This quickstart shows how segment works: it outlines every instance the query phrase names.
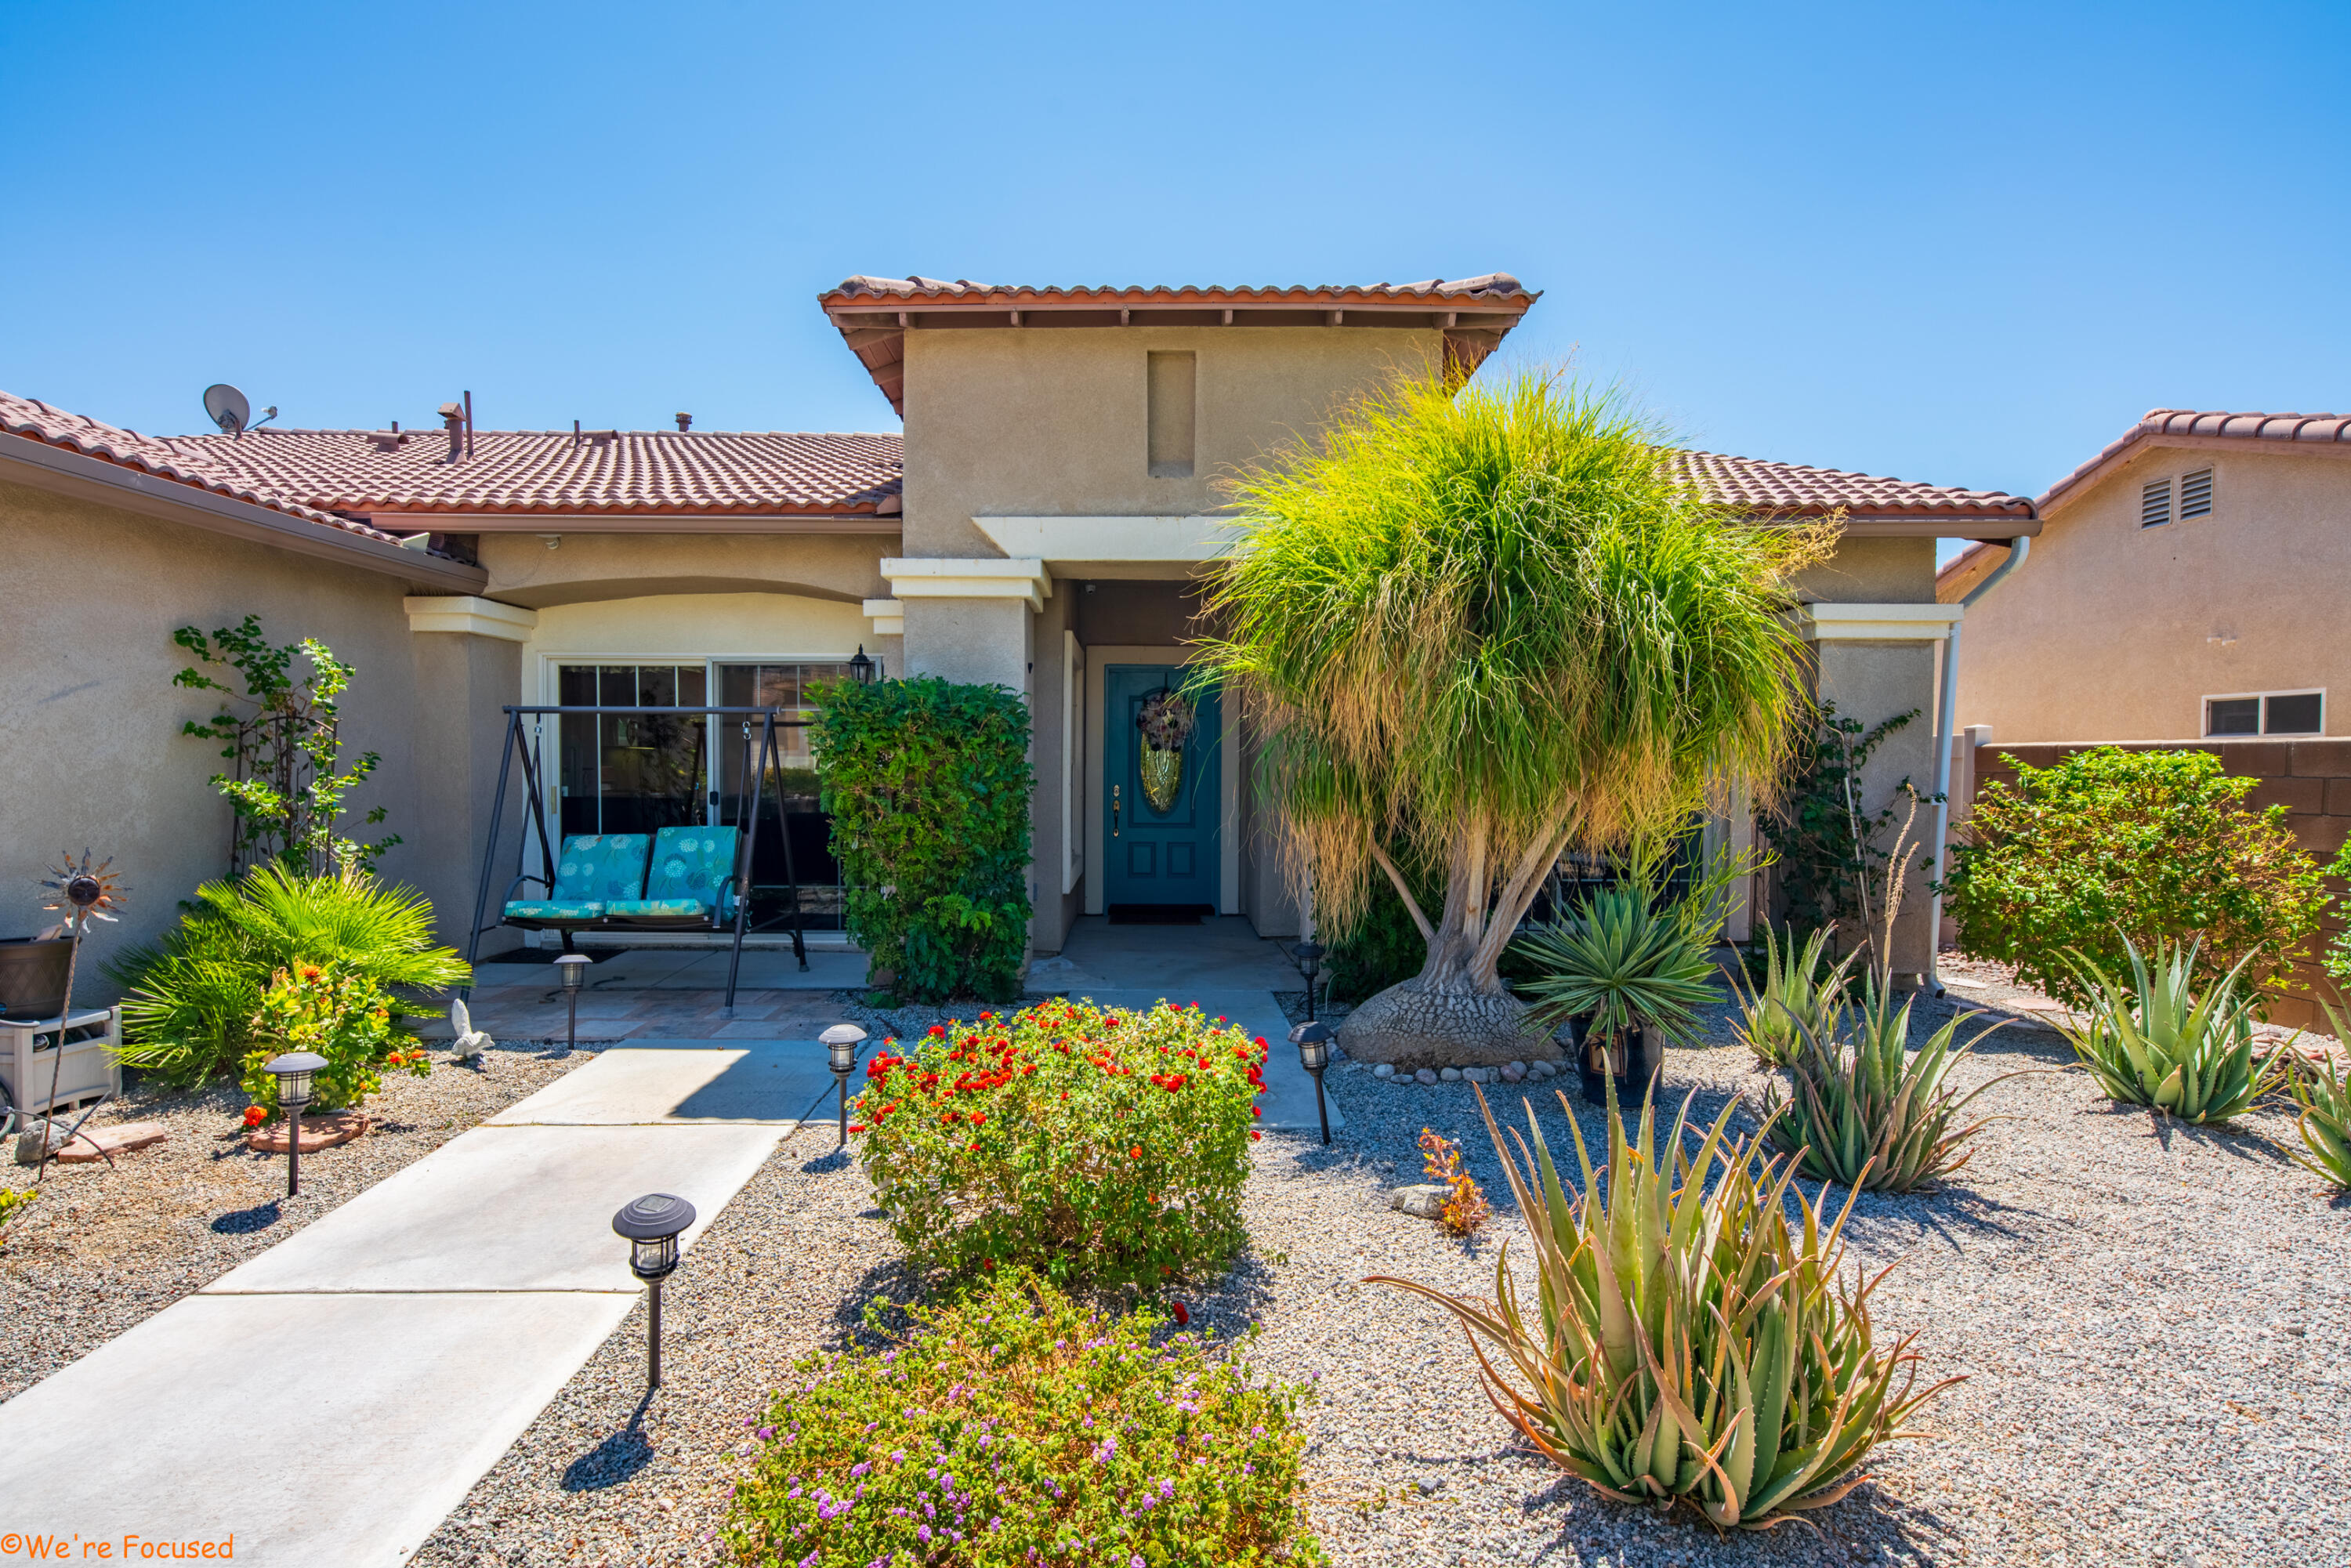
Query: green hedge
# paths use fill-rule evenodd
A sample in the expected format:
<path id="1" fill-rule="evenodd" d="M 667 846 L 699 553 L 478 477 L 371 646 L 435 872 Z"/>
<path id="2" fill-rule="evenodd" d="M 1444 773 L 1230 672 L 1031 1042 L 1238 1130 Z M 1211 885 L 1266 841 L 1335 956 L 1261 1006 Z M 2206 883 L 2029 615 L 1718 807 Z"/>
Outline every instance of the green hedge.
<path id="1" fill-rule="evenodd" d="M 813 690 L 821 709 L 810 730 L 825 810 L 831 815 L 833 849 L 844 873 L 849 931 L 904 997 L 931 1003 L 963 995 L 1000 1001 L 1017 995 L 1031 912 L 1027 881 L 1030 854 L 1029 716 L 1024 700 L 1008 689 L 920 678 L 872 684 L 831 683 Z"/>
<path id="2" fill-rule="evenodd" d="M 2283 985 L 2327 906 L 2321 869 L 2297 846 L 2282 806 L 2256 811 L 2242 803 L 2257 780 L 2224 776 L 2219 758 L 2206 751 L 2130 752 L 2100 747 L 2070 754 L 2047 769 L 2017 764 L 2018 787 L 1991 783 L 1979 795 L 1942 890 L 1966 955 L 2013 964 L 2021 980 L 2069 1005 L 2087 1008 L 2094 999 L 2067 959 L 2075 952 L 2115 976 L 2131 972 L 2125 937 L 2150 955 L 2159 943 L 2199 941 L 2198 984 L 2209 985 L 2248 953 L 2257 954 L 2246 973 L 2259 986 Z"/>

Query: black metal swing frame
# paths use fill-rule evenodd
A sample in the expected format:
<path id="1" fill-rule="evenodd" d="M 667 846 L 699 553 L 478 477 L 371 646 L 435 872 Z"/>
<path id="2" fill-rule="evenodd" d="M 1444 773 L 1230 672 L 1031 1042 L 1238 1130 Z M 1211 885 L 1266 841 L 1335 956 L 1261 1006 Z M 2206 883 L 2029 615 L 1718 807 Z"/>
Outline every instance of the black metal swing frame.
<path id="1" fill-rule="evenodd" d="M 508 789 L 517 759 L 520 760 L 524 791 L 540 853 L 541 872 L 535 876 L 527 870 L 532 832 L 525 832 L 517 847 L 517 874 L 507 888 L 509 895 L 523 881 L 539 882 L 551 894 L 555 882 L 555 841 L 549 832 L 543 787 L 535 747 L 524 733 L 524 720 L 555 716 L 738 717 L 744 720 L 744 761 L 747 769 L 753 759 L 750 720 L 758 720 L 758 768 L 737 851 L 736 872 L 729 880 L 737 893 L 725 1008 L 730 1014 L 735 1003 L 744 939 L 748 930 L 752 886 L 750 873 L 770 775 L 781 758 L 778 731 L 809 727 L 809 720 L 779 718 L 777 707 L 708 706 L 507 706 L 507 727 L 465 956 L 470 967 L 475 961 L 482 935 L 509 924 L 504 917 L 486 922 L 496 865 Z M 777 782 L 774 825 L 783 848 L 788 892 L 788 917 L 794 955 L 801 972 L 809 969 L 793 856 L 780 779 Z M 569 930 L 601 928 L 599 921 L 580 921 L 564 932 L 569 948 Z M 717 930 L 718 905 L 714 904 L 710 929 Z"/>

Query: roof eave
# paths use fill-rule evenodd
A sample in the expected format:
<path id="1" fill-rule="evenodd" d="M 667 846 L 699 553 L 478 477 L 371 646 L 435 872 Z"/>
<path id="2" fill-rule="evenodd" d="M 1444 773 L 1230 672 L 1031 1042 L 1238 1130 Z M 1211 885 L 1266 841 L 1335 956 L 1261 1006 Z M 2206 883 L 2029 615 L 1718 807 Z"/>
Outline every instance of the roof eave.
<path id="1" fill-rule="evenodd" d="M 26 436 L 0 432 L 0 472 L 38 488 L 394 577 L 424 593 L 479 593 L 488 578 L 482 569 L 300 518 L 264 506 Z"/>

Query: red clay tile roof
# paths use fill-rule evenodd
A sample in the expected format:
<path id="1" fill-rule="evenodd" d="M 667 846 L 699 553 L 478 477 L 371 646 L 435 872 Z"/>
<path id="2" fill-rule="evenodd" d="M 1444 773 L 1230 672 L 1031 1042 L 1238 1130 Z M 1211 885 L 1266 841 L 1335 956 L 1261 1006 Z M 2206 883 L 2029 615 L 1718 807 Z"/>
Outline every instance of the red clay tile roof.
<path id="1" fill-rule="evenodd" d="M 1504 272 L 1466 279 L 1430 279 L 1406 284 L 1293 286 L 1058 286 L 996 285 L 925 277 L 896 278 L 854 276 L 819 298 L 825 306 L 862 299 L 880 299 L 893 302 L 940 300 L 1034 301 L 1100 305 L 1188 303 L 1203 305 L 1294 303 L 1313 306 L 1424 301 L 1457 306 L 1468 302 L 1535 301 L 1541 293 L 1525 289 L 1516 277 Z"/>
<path id="2" fill-rule="evenodd" d="M 152 437 L 57 409 L 40 402 L 0 392 L 0 432 L 27 438 L 265 507 L 329 528 L 388 543 L 399 544 L 398 537 L 305 502 L 197 453 L 183 450 L 184 439 Z"/>
<path id="3" fill-rule="evenodd" d="M 2128 431 L 2050 487 L 2037 500 L 2043 509 L 2058 497 L 2077 488 L 2131 448 L 2160 436 L 2233 439 L 2288 445 L 2351 445 L 2351 416 L 2330 413 L 2314 414 L 2209 412 L 2157 409 L 2149 411 Z"/>
<path id="4" fill-rule="evenodd" d="M 904 414 L 904 340 L 906 330 L 944 327 L 1325 326 L 1440 329 L 1447 366 L 1463 375 L 1472 372 L 1541 296 L 1507 273 L 1455 280 L 1429 279 L 1405 284 L 1247 287 L 1082 286 L 1071 287 L 984 284 L 962 280 L 852 277 L 820 296 L 820 303 L 896 412 Z"/>
<path id="5" fill-rule="evenodd" d="M 1751 511 L 1786 516 L 1819 516 L 1840 510 L 1855 516 L 1913 517 L 1977 517 L 2031 518 L 2036 515 L 2033 503 L 2023 497 L 1999 492 L 1943 486 L 1850 472 L 1694 451 L 1676 454 L 1676 463 L 1684 474 L 1717 500 Z"/>
<path id="6" fill-rule="evenodd" d="M 874 515 L 895 512 L 903 464 L 901 438 L 895 434 L 625 431 L 561 432 L 476 431 L 473 455 L 450 462 L 446 430 L 428 425 L 395 446 L 390 432 L 262 428 L 240 437 L 208 435 L 166 438 L 162 445 L 313 503 L 360 513 L 746 515 Z"/>

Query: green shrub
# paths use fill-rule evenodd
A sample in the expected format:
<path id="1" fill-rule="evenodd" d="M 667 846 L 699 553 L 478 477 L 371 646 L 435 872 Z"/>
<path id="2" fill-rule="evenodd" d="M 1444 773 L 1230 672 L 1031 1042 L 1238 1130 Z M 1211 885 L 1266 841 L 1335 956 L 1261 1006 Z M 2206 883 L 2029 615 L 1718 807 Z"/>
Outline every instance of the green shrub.
<path id="1" fill-rule="evenodd" d="M 243 1058 L 241 1084 L 256 1106 L 271 1117 L 280 1113 L 277 1080 L 266 1066 L 277 1053 L 310 1051 L 325 1058 L 328 1065 L 313 1074 L 309 1108 L 321 1113 L 346 1110 L 381 1088 L 381 1071 L 386 1068 L 423 1076 L 431 1071 L 428 1056 L 395 1031 L 390 1000 L 381 987 L 343 961 L 322 966 L 302 963 L 275 975 L 254 1020 L 257 1045 Z"/>
<path id="2" fill-rule="evenodd" d="M 38 1187 L 18 1188 L 0 1187 L 0 1239 L 4 1239 L 7 1224 L 16 1212 L 30 1206 L 40 1196 Z M 0 1247 L 5 1247 L 5 1239 L 0 1239 Z"/>
<path id="3" fill-rule="evenodd" d="M 1446 1306 L 1469 1332 L 1489 1399 L 1537 1450 L 1611 1496 L 1692 1503 L 1718 1526 L 1766 1527 L 1846 1495 L 1875 1446 L 1900 1434 L 1906 1418 L 1944 1385 L 1917 1389 L 1908 1338 L 1884 1351 L 1876 1346 L 1867 1301 L 1876 1281 L 1844 1268 L 1842 1211 L 1831 1221 L 1793 1183 L 1793 1169 L 1726 1136 L 1737 1105 L 1727 1105 L 1701 1140 L 1682 1108 L 1662 1150 L 1655 1138 L 1655 1108 L 1645 1101 L 1636 1136 L 1629 1138 L 1611 1092 L 1605 1181 L 1598 1179 L 1573 1115 L 1583 1179 L 1580 1192 L 1562 1186 L 1531 1107 L 1514 1158 L 1478 1093 L 1518 1207 L 1531 1230 L 1540 1302 L 1530 1323 L 1504 1248 L 1496 1266 L 1496 1301 L 1458 1298 L 1407 1280 L 1379 1279 Z"/>
<path id="4" fill-rule="evenodd" d="M 265 864 L 236 882 L 206 883 L 178 925 L 154 943 L 127 949 L 105 965 L 106 973 L 124 991 L 125 1062 L 157 1072 L 168 1083 L 191 1086 L 237 1067 L 256 1039 L 255 1022 L 273 975 L 299 964 L 340 963 L 375 986 L 440 989 L 465 983 L 471 973 L 452 949 L 434 946 L 433 905 L 420 894 L 356 873 L 308 877 Z"/>
<path id="5" fill-rule="evenodd" d="M 1329 997 L 1335 1001 L 1358 1002 L 1420 973 L 1427 958 L 1426 944 L 1395 889 L 1383 878 L 1373 883 L 1361 909 L 1348 925 L 1319 933 L 1331 946 L 1326 977 Z M 1441 899 L 1441 885 L 1429 891 Z"/>
<path id="6" fill-rule="evenodd" d="M 2131 752 L 2102 747 L 2072 754 L 2047 769 L 2018 765 L 2019 788 L 1992 784 L 1980 792 L 1941 890 L 1958 925 L 1962 952 L 2015 966 L 2020 980 L 2078 1009 L 2093 1000 L 2086 978 L 2065 956 L 2076 951 L 2101 970 L 2118 971 L 2131 962 L 2127 949 L 2199 940 L 2196 983 L 2208 985 L 2239 965 L 2253 987 L 2283 983 L 2327 905 L 2320 869 L 2296 844 L 2282 806 L 2255 812 L 2241 804 L 2256 779 L 2223 777 L 2218 758 L 2205 751 Z"/>
<path id="7" fill-rule="evenodd" d="M 868 1086 L 851 1104 L 862 1161 L 894 1231 L 916 1267 L 969 1272 L 1018 1263 L 1065 1282 L 1147 1285 L 1224 1262 L 1246 1238 L 1238 1212 L 1267 1046 L 1234 1029 L 1212 1028 L 1197 1009 L 1163 1006 L 1144 1013 L 1050 1001 L 1013 1015 L 936 1027 L 905 1056 L 885 1048 L 868 1062 Z"/>
<path id="8" fill-rule="evenodd" d="M 1575 1017 L 1590 1017 L 1593 1035 L 1612 1040 L 1639 1027 L 1656 1028 L 1676 1042 L 1694 1042 L 1701 1030 L 1698 1009 L 1719 998 L 1713 983 L 1718 972 L 1705 941 L 1691 929 L 1686 903 L 1663 902 L 1636 885 L 1627 885 L 1593 893 L 1582 909 L 1561 920 L 1533 927 L 1512 946 L 1536 973 L 1518 989 L 1532 1005 L 1527 1018 L 1531 1032 L 1547 1033 Z"/>
<path id="9" fill-rule="evenodd" d="M 2195 1123 L 2221 1120 L 2248 1111 L 2272 1085 L 2253 1061 L 2255 998 L 2238 989 L 2252 954 L 2216 979 L 2198 983 L 2197 947 L 2158 944 L 2152 968 L 2134 946 L 2125 943 L 2133 985 L 2126 990 L 2091 961 L 2075 956 L 2077 983 L 2090 998 L 2085 1022 L 2060 1024 L 2082 1064 L 2108 1096 L 2121 1103 L 2147 1105 Z"/>
<path id="10" fill-rule="evenodd" d="M 738 1563 L 816 1568 L 869 1568 L 875 1563 L 943 1568 L 1024 1568 L 1039 1563 L 1147 1563 L 1155 1568 L 1226 1568 L 1325 1563 L 1300 1497 L 1301 1388 L 1259 1383 L 1231 1346 L 1219 1355 L 1193 1334 L 1153 1342 L 1166 1319 L 1147 1312 L 1116 1320 L 1085 1311 L 1027 1271 L 1007 1270 L 956 1304 L 916 1312 L 914 1328 L 890 1349 L 805 1358 L 753 1427 L 750 1472 L 737 1483 L 725 1536 Z"/>
<path id="11" fill-rule="evenodd" d="M 1899 812 L 1891 802 L 1874 814 L 1862 814 L 1855 804 L 1855 791 L 1867 761 L 1886 738 L 1907 727 L 1920 713 L 1914 708 L 1866 728 L 1860 720 L 1838 716 L 1834 704 L 1823 701 L 1814 709 L 1812 741 L 1801 753 L 1775 808 L 1758 815 L 1758 826 L 1772 852 L 1788 923 L 1800 933 L 1842 923 L 1857 929 L 1876 918 L 1873 904 L 1891 870 L 1890 854 L 1878 841 Z M 1906 777 L 1896 792 L 1920 800 Z"/>
<path id="12" fill-rule="evenodd" d="M 810 700 L 821 706 L 810 733 L 844 881 L 848 930 L 904 997 L 931 1003 L 967 995 L 998 1001 L 1017 996 L 1031 913 L 1028 885 L 1030 838 L 1029 717 L 1022 698 L 1008 689 L 921 679 L 873 683 L 838 682 L 811 688 Z"/>

